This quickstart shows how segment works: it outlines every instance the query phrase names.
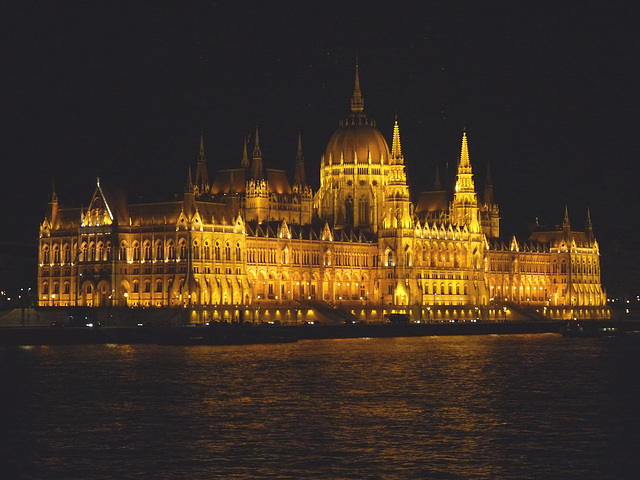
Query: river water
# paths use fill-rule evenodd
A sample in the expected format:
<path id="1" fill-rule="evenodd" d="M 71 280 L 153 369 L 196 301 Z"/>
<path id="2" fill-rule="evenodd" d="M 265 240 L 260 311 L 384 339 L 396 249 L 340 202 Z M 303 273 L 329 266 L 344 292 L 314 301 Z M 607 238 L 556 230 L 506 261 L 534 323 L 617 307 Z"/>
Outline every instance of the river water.
<path id="1" fill-rule="evenodd" d="M 188 478 L 192 479 L 231 478 L 395 479 L 400 478 L 469 479 L 601 479 L 640 478 L 640 335 L 590 339 L 565 339 L 557 334 L 533 335 L 469 336 L 379 339 L 318 340 L 276 345 L 175 347 L 147 345 L 104 345 L 0 348 L 0 453 L 2 478 Z"/>

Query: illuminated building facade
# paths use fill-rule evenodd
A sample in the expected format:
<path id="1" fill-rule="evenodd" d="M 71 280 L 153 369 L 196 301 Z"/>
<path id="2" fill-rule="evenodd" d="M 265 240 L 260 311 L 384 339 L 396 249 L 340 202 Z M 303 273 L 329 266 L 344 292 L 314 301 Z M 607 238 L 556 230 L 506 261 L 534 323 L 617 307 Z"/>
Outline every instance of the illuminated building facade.
<path id="1" fill-rule="evenodd" d="M 218 171 L 213 182 L 209 182 L 203 139 L 193 181 L 190 167 L 182 200 L 157 203 L 129 204 L 123 191 L 102 186 L 99 179 L 87 209 L 61 207 L 53 190 L 45 219 L 40 226 L 38 286 L 38 302 L 41 307 L 83 307 L 190 308 L 193 322 L 212 320 L 279 321 L 283 323 L 322 319 L 379 320 L 388 312 L 409 312 L 414 320 L 549 318 L 607 318 L 606 296 L 600 284 L 599 250 L 589 218 L 584 232 L 572 231 L 567 212 L 560 230 L 535 230 L 526 242 L 500 239 L 499 212 L 488 175 L 482 200 L 476 193 L 466 131 L 463 135 L 453 195 L 437 179 L 433 189 L 422 193 L 414 204 L 410 198 L 397 120 L 394 126 L 391 148 L 372 120 L 365 115 L 357 68 L 350 112 L 329 141 L 320 163 L 320 187 L 315 194 L 307 183 L 301 142 L 299 138 L 292 184 L 284 171 L 264 168 L 257 128 L 250 160 L 245 142 L 239 167 Z"/>

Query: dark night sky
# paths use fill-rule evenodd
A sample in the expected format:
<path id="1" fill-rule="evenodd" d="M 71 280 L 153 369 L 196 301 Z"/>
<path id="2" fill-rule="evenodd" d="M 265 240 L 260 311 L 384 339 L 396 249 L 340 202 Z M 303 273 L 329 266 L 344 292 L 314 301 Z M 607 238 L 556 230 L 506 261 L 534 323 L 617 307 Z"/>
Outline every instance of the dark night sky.
<path id="1" fill-rule="evenodd" d="M 581 229 L 590 207 L 596 235 L 603 246 L 614 239 L 640 250 L 636 135 L 638 130 L 638 16 L 625 3 L 575 2 L 498 2 L 372 2 L 138 2 L 5 2 L 0 17 L 0 110 L 2 117 L 0 242 L 35 243 L 54 177 L 61 203 L 87 204 L 98 176 L 104 184 L 125 184 L 131 202 L 137 198 L 164 199 L 183 191 L 188 163 L 195 164 L 200 130 L 204 130 L 210 177 L 217 168 L 239 165 L 243 138 L 259 124 L 265 166 L 292 169 L 298 131 L 302 131 L 308 178 L 317 187 L 320 156 L 338 121 L 348 113 L 356 53 L 359 59 L 365 110 L 390 142 L 394 113 L 398 114 L 405 159 L 413 193 L 432 185 L 435 165 L 455 164 L 463 125 L 467 126 L 476 183 L 482 187 L 489 162 L 506 233 L 537 216 L 548 225 L 560 223 L 566 203 L 574 228 Z"/>

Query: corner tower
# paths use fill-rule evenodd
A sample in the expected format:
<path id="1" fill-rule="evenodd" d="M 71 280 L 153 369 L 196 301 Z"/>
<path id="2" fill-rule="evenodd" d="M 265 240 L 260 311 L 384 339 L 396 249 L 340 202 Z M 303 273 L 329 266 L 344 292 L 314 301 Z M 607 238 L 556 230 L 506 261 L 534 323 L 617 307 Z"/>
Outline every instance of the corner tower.
<path id="1" fill-rule="evenodd" d="M 454 198 L 451 205 L 450 214 L 451 223 L 462 228 L 466 226 L 472 234 L 480 232 L 478 203 L 469 156 L 467 136 L 465 131 L 463 131 L 462 145 L 460 159 L 458 165 L 457 177 L 455 187 Z"/>

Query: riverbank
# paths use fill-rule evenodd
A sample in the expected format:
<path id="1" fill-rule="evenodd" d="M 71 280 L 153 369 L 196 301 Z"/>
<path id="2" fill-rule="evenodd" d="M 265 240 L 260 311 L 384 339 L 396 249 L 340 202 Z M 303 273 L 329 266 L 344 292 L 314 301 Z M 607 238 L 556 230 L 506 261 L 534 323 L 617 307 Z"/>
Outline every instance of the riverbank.
<path id="1" fill-rule="evenodd" d="M 219 325 L 204 327 L 66 327 L 8 327 L 0 328 L 0 346 L 23 345 L 114 344 L 208 345 L 233 345 L 267 343 L 294 342 L 300 340 L 340 338 L 437 336 L 453 335 L 522 334 L 559 333 L 566 322 L 462 322 L 458 323 L 382 324 L 318 325 L 281 326 L 277 325 Z M 620 333 L 640 331 L 640 322 L 600 321 L 598 325 L 613 327 Z"/>

